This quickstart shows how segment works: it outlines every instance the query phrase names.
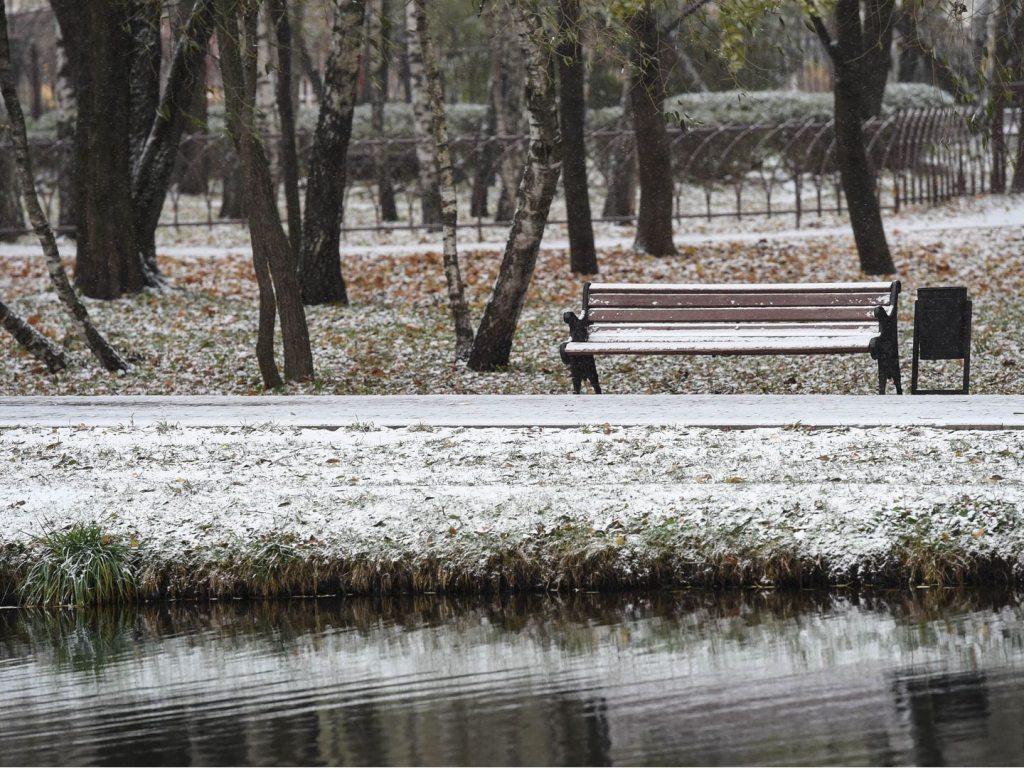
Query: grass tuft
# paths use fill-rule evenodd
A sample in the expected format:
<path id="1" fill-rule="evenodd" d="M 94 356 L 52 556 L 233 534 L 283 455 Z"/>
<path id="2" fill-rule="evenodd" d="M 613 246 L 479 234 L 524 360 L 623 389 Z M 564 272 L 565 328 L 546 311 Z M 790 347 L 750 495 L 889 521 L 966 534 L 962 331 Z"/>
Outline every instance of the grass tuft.
<path id="1" fill-rule="evenodd" d="M 36 539 L 33 547 L 37 553 L 30 563 L 19 590 L 23 603 L 39 605 L 59 605 L 127 602 L 135 594 L 135 578 L 130 558 L 131 548 L 116 538 L 105 534 L 97 524 L 76 524 L 62 530 L 50 530 L 43 536 Z"/>

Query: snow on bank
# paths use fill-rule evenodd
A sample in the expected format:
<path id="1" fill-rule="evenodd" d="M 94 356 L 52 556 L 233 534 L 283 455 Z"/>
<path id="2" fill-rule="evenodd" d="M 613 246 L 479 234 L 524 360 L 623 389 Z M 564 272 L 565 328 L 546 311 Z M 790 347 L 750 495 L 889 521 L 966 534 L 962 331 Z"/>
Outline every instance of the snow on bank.
<path id="1" fill-rule="evenodd" d="M 137 544 L 143 564 L 211 578 L 210 573 L 268 542 L 283 543 L 305 559 L 386 567 L 397 582 L 405 571 L 430 566 L 438 575 L 417 581 L 424 590 L 458 583 L 480 587 L 496 584 L 512 554 L 533 566 L 528 578 L 550 584 L 647 583 L 651 579 L 693 583 L 720 580 L 724 569 L 747 583 L 791 576 L 794 567 L 817 572 L 817 578 L 906 579 L 969 576 L 978 563 L 1001 561 L 1017 572 L 1024 556 L 1024 473 L 1020 470 L 1024 433 L 949 431 L 920 428 L 730 431 L 674 428 L 492 429 L 413 428 L 380 430 L 364 424 L 333 432 L 272 426 L 192 430 L 165 423 L 146 428 L 22 428 L 0 431 L 0 550 L 12 558 L 31 556 L 33 538 L 74 523 L 98 523 L 106 532 Z"/>

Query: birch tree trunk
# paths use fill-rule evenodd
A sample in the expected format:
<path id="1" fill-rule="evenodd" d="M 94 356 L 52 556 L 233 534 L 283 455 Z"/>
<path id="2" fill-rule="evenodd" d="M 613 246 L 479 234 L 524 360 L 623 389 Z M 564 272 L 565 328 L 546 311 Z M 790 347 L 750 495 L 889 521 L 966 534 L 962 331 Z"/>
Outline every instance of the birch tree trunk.
<path id="1" fill-rule="evenodd" d="M 430 99 L 424 71 L 423 55 L 417 28 L 416 3 L 412 0 L 408 0 L 405 7 L 406 15 L 406 39 L 409 63 L 411 93 L 416 143 L 415 149 L 417 161 L 422 224 L 432 231 L 436 231 L 441 221 L 441 207 L 437 163 L 432 134 Z"/>
<path id="2" fill-rule="evenodd" d="M 560 42 L 557 50 L 560 87 L 560 124 L 563 154 L 563 183 L 567 213 L 570 250 L 570 270 L 576 274 L 598 274 L 598 265 L 594 241 L 586 163 L 586 148 L 584 136 L 586 108 L 584 89 L 584 63 L 582 59 L 580 0 L 560 0 Z"/>
<path id="3" fill-rule="evenodd" d="M 368 33 L 371 49 L 370 65 L 371 125 L 373 136 L 379 140 L 385 139 L 384 108 L 386 102 L 389 73 L 389 55 L 390 37 L 384 21 L 388 16 L 390 3 L 386 0 L 373 0 L 373 6 L 368 16 Z M 378 195 L 382 222 L 393 222 L 398 220 L 398 215 L 388 148 L 387 144 L 380 144 L 375 152 Z M 389 18 L 387 27 L 391 26 Z"/>
<path id="4" fill-rule="evenodd" d="M 15 161 L 19 171 L 23 197 L 30 221 L 41 243 L 50 278 L 57 294 L 71 318 L 73 325 L 103 366 L 109 371 L 127 370 L 127 364 L 93 325 L 86 309 L 71 285 L 64 269 L 53 232 L 44 214 L 36 192 L 24 118 L 13 78 L 7 28 L 5 0 L 0 0 L 0 89 L 9 117 L 15 145 Z"/>
<path id="5" fill-rule="evenodd" d="M 285 192 L 289 239 L 294 261 L 298 262 L 301 249 L 301 210 L 299 194 L 299 175 L 293 95 L 292 34 L 287 0 L 268 0 L 268 10 L 271 24 L 275 34 L 278 68 L 276 80 L 276 102 L 281 131 L 279 148 L 282 177 Z"/>
<path id="6" fill-rule="evenodd" d="M 537 12 L 517 2 L 512 9 L 526 70 L 526 95 L 530 121 L 530 142 L 526 162 L 518 192 L 518 203 L 495 285 L 476 336 L 468 366 L 475 371 L 488 371 L 508 364 L 515 332 L 534 270 L 540 245 L 560 172 L 561 146 L 554 89 L 554 65 L 550 48 L 542 39 L 542 21 Z"/>
<path id="7" fill-rule="evenodd" d="M 249 213 L 254 266 L 260 293 L 260 311 L 257 358 L 266 388 L 274 388 L 282 385 L 274 358 L 274 310 L 276 304 L 281 323 L 284 346 L 285 378 L 292 381 L 313 379 L 314 371 L 308 331 L 298 281 L 287 238 L 281 224 L 268 163 L 255 119 L 255 106 L 245 77 L 239 46 L 239 13 L 248 10 L 246 0 L 217 0 L 217 28 L 229 130 L 239 155 L 244 182 L 243 188 Z"/>
<path id="8" fill-rule="evenodd" d="M 323 94 L 309 162 L 300 267 L 303 300 L 307 304 L 348 303 L 347 292 L 341 269 L 339 244 L 346 174 L 346 156 L 350 139 L 365 6 L 364 0 L 332 0 L 334 15 L 331 50 L 328 59 L 323 85 Z"/>
<path id="9" fill-rule="evenodd" d="M 456 359 L 467 360 L 472 349 L 474 333 L 465 299 L 458 258 L 457 243 L 457 200 L 443 97 L 441 79 L 429 31 L 427 18 L 423 0 L 413 0 L 410 4 L 415 15 L 415 27 L 422 58 L 432 117 L 432 132 L 438 167 L 443 231 L 443 260 L 450 307 L 452 312 L 456 335 Z"/>
<path id="10" fill-rule="evenodd" d="M 52 374 L 66 368 L 68 363 L 63 351 L 49 339 L 23 320 L 1 300 L 0 303 L 0 325 L 28 352 L 45 365 Z"/>

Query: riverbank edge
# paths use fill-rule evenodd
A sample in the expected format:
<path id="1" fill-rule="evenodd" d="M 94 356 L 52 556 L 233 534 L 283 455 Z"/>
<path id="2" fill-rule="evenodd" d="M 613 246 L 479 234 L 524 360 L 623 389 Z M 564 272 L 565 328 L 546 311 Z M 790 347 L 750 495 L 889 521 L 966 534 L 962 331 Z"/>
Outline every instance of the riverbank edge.
<path id="1" fill-rule="evenodd" d="M 841 564 L 790 545 L 749 545 L 678 534 L 658 543 L 659 533 L 654 526 L 640 545 L 625 544 L 625 535 L 594 536 L 592 532 L 564 532 L 545 541 L 543 536 L 507 544 L 499 535 L 493 549 L 482 557 L 478 541 L 464 548 L 449 545 L 442 550 L 401 555 L 337 549 L 321 544 L 262 536 L 240 549 L 220 548 L 216 551 L 164 554 L 154 548 L 105 535 L 104 540 L 123 548 L 124 590 L 117 598 L 103 597 L 96 575 L 70 575 L 84 599 L 48 601 L 59 603 L 82 603 L 239 598 L 274 598 L 352 595 L 526 593 L 540 591 L 606 591 L 696 588 L 898 588 L 996 585 L 1008 587 L 1024 585 L 1024 552 L 962 547 L 945 540 L 900 540 L 881 552 L 848 555 Z M 64 578 L 74 569 L 55 561 L 44 541 L 0 542 L 0 602 L 7 605 L 46 602 L 26 598 L 33 567 L 50 557 L 51 570 L 64 571 Z"/>

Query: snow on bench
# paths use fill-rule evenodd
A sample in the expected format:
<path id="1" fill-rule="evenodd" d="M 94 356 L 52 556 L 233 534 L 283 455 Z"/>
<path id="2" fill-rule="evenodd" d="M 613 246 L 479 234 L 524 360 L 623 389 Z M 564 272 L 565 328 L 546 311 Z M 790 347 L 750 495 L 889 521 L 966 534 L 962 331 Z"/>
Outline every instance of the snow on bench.
<path id="1" fill-rule="evenodd" d="M 581 318 L 568 311 L 562 317 L 570 327 L 570 340 L 560 346 L 561 359 L 570 369 L 574 392 L 579 395 L 583 379 L 589 380 L 596 393 L 601 394 L 594 355 L 776 355 L 869 353 L 878 363 L 878 390 L 884 395 L 888 380 L 893 380 L 897 394 L 902 394 L 896 329 L 897 307 L 901 284 L 894 282 L 779 284 L 659 284 L 585 283 Z"/>

